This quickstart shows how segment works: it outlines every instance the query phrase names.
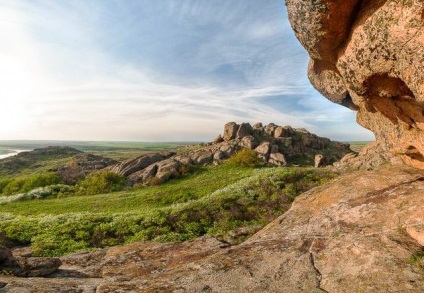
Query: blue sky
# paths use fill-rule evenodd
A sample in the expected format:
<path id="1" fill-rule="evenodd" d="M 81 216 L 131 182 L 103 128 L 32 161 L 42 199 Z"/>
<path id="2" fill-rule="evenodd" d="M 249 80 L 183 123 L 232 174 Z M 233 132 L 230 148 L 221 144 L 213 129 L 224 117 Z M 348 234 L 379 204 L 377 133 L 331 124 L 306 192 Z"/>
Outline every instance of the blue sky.
<path id="1" fill-rule="evenodd" d="M 223 125 L 229 121 L 254 123 L 259 122 L 304 127 L 319 135 L 341 140 L 372 140 L 372 134 L 356 124 L 354 112 L 329 102 L 313 89 L 306 76 L 308 56 L 293 35 L 282 0 L 75 0 L 71 1 L 11 0 L 0 0 L 0 104 L 2 111 L 0 118 L 0 139 L 115 140 L 158 141 L 209 141 L 222 131 Z"/>

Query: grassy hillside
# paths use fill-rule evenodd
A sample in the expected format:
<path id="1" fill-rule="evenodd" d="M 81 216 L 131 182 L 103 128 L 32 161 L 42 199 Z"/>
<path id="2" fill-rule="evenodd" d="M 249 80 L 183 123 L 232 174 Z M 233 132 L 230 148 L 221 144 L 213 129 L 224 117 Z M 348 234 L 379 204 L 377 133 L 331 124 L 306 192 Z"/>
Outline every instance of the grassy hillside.
<path id="1" fill-rule="evenodd" d="M 327 181 L 336 175 L 323 169 L 297 168 L 263 168 L 255 169 L 224 164 L 217 166 L 197 168 L 184 177 L 166 183 L 160 186 L 154 186 L 111 193 L 86 196 L 80 196 L 71 193 L 64 197 L 45 199 L 36 199 L 0 203 L 0 231 L 5 234 L 3 241 L 11 245 L 31 245 L 36 255 L 61 255 L 71 252 L 145 240 L 166 241 L 180 241 L 204 235 L 211 235 L 231 243 L 240 242 L 286 210 L 296 196 L 302 192 Z"/>

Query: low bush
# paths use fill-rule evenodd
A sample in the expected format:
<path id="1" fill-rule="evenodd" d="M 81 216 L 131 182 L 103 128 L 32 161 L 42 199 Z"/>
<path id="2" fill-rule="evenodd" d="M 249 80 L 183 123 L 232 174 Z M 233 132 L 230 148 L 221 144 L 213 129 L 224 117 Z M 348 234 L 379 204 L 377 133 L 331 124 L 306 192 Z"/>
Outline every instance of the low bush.
<path id="1" fill-rule="evenodd" d="M 108 171 L 101 171 L 92 174 L 84 179 L 77 184 L 77 190 L 78 194 L 83 195 L 89 195 L 119 191 L 123 189 L 126 181 L 125 178 L 115 173 Z"/>
<path id="2" fill-rule="evenodd" d="M 248 149 L 242 149 L 238 151 L 233 155 L 226 161 L 228 165 L 229 164 L 234 166 L 249 167 L 258 167 L 262 165 L 263 165 L 263 161 L 259 159 L 255 151 Z"/>
<path id="3" fill-rule="evenodd" d="M 7 179 L 0 182 L 0 188 L 3 195 L 10 195 L 18 193 L 25 193 L 30 191 L 36 188 L 48 186 L 61 183 L 61 179 L 57 175 L 53 173 L 45 173 L 43 174 L 39 174 L 31 176 L 20 177 L 12 179 Z"/>

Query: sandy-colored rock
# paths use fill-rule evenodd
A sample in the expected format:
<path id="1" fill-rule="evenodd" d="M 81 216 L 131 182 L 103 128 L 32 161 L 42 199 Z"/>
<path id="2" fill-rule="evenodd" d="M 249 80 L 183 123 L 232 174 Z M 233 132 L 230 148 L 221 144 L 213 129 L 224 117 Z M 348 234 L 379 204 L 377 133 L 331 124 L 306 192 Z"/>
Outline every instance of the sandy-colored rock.
<path id="1" fill-rule="evenodd" d="M 286 166 L 287 164 L 287 162 L 284 155 L 280 153 L 276 152 L 277 153 L 271 153 L 269 157 L 268 163 L 278 166 Z"/>
<path id="2" fill-rule="evenodd" d="M 401 0 L 386 1 L 374 0 L 369 1 L 349 0 L 339 0 L 335 1 L 323 0 L 312 1 L 308 0 L 286 0 L 290 21 L 296 35 L 311 57 L 308 75 L 315 88 L 332 101 L 357 111 L 357 119 L 358 123 L 374 132 L 377 141 L 385 152 L 401 157 L 406 164 L 423 169 L 424 165 L 424 96 L 424 23 L 423 18 L 424 2 L 420 0 L 405 1 Z"/>
<path id="3" fill-rule="evenodd" d="M 314 166 L 315 168 L 324 167 L 326 163 L 326 161 L 325 156 L 321 155 L 322 154 L 317 154 L 314 159 Z"/>
<path id="4" fill-rule="evenodd" d="M 245 148 L 252 149 L 256 148 L 258 146 L 258 142 L 257 141 L 253 136 L 249 135 L 244 137 L 243 137 L 240 142 L 240 146 Z"/>
<path id="5" fill-rule="evenodd" d="M 225 124 L 224 128 L 224 132 L 222 136 L 222 137 L 224 141 L 228 141 L 233 139 L 236 138 L 236 135 L 239 128 L 239 126 L 237 123 L 233 122 L 228 122 L 230 123 Z"/>
<path id="6" fill-rule="evenodd" d="M 248 123 L 241 123 L 238 129 L 236 136 L 237 139 L 241 139 L 245 137 L 246 136 L 253 134 L 253 130 L 252 126 Z"/>
<path id="7" fill-rule="evenodd" d="M 258 146 L 255 150 L 258 154 L 266 156 L 271 152 L 271 148 L 272 146 L 270 142 L 264 142 Z"/>

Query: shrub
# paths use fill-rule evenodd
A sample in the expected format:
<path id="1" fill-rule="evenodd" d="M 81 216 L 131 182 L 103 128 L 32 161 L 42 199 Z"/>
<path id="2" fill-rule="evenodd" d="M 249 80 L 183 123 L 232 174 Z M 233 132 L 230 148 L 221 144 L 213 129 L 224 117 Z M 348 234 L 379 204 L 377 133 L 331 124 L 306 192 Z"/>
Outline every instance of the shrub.
<path id="1" fill-rule="evenodd" d="M 2 194 L 9 195 L 21 192 L 28 192 L 36 188 L 48 186 L 61 183 L 60 178 L 56 174 L 52 173 L 45 173 L 43 174 L 38 174 L 33 176 L 27 177 L 21 177 L 9 180 L 3 181 L 2 185 L 4 186 L 2 189 Z M 6 184 L 4 183 L 9 182 Z"/>
<path id="2" fill-rule="evenodd" d="M 125 185 L 125 178 L 115 173 L 108 171 L 99 171 L 101 172 L 94 173 L 77 184 L 78 193 L 84 195 L 89 195 L 105 193 L 117 191 L 122 190 Z"/>
<path id="3" fill-rule="evenodd" d="M 227 163 L 234 166 L 251 167 L 257 167 L 262 165 L 263 163 L 257 156 L 256 152 L 252 150 L 248 149 L 243 149 L 237 152 L 227 160 Z"/>

